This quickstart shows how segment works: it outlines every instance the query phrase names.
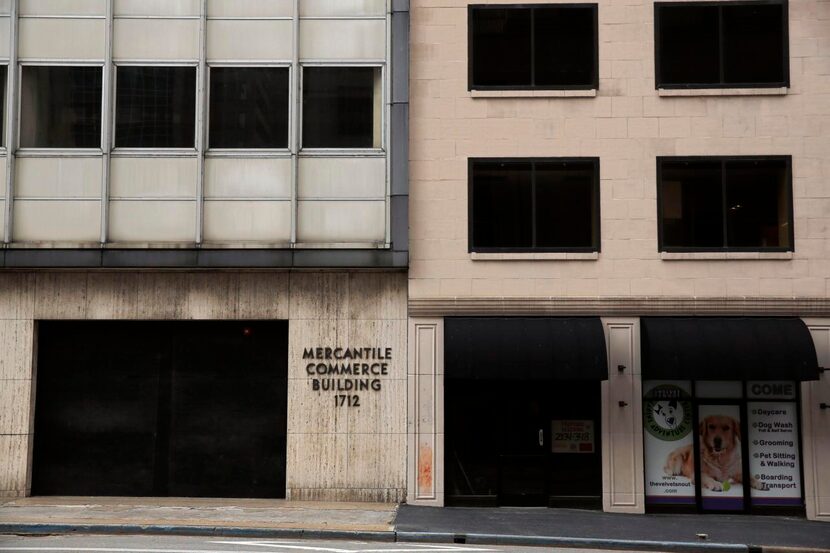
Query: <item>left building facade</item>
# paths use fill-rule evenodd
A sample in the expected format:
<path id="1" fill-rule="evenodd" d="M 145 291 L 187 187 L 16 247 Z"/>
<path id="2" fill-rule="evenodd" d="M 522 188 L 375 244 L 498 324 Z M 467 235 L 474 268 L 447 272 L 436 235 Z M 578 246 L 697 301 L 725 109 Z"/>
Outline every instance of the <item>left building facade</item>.
<path id="1" fill-rule="evenodd" d="M 0 0 L 0 88 L 3 92 L 0 219 L 0 497 L 63 495 L 282 497 L 293 499 L 402 501 L 406 493 L 407 297 L 408 235 L 408 2 L 393 0 Z"/>

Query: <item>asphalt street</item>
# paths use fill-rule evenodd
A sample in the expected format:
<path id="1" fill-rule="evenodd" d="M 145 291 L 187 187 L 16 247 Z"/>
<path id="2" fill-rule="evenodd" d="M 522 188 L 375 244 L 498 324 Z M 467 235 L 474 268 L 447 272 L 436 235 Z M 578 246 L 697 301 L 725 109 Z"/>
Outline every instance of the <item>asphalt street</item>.
<path id="1" fill-rule="evenodd" d="M 249 539 L 234 539 L 167 536 L 102 536 L 73 535 L 35 537 L 13 536 L 0 536 L 0 553 L 287 553 L 310 552 L 333 553 L 447 553 L 531 553 L 549 552 L 564 553 L 597 553 L 597 550 L 579 549 L 559 549 L 535 547 L 392 543 L 340 541 Z"/>

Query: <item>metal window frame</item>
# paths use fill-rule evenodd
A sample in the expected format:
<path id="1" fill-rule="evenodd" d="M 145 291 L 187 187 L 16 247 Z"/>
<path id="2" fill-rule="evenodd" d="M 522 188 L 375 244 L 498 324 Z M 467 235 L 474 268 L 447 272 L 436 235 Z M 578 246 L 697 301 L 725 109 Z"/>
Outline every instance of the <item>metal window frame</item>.
<path id="1" fill-rule="evenodd" d="M 585 2 L 585 3 L 507 4 L 471 4 L 467 6 L 467 91 L 528 90 L 534 91 L 555 90 L 599 90 L 599 52 L 598 3 Z M 592 83 L 572 85 L 534 85 L 535 79 L 535 26 L 534 15 L 536 10 L 546 8 L 591 9 L 593 16 L 594 55 L 592 73 L 593 77 Z M 477 10 L 489 10 L 492 9 L 526 9 L 530 11 L 531 17 L 530 25 L 531 79 L 531 85 L 475 85 L 473 71 L 475 54 L 473 42 L 473 13 Z"/>
<path id="2" fill-rule="evenodd" d="M 654 35 L 655 89 L 727 89 L 750 88 L 787 88 L 791 87 L 790 72 L 789 35 L 789 0 L 727 0 L 719 1 L 706 0 L 702 1 L 676 1 L 654 2 Z M 723 6 L 759 6 L 762 5 L 782 5 L 782 57 L 784 77 L 783 81 L 778 82 L 746 83 L 737 83 L 725 82 L 724 75 L 724 53 Z M 661 28 L 661 10 L 665 8 L 682 7 L 696 7 L 702 7 L 709 6 L 718 8 L 719 60 L 719 68 L 720 82 L 714 83 L 662 83 L 662 59 L 660 46 Z"/>
<path id="3" fill-rule="evenodd" d="M 358 61 L 342 60 L 307 60 L 299 62 L 299 87 L 298 110 L 296 115 L 298 126 L 298 149 L 300 156 L 309 157 L 383 157 L 388 154 L 388 150 L 386 126 L 388 122 L 387 106 L 389 98 L 386 83 L 388 77 L 386 63 L 378 60 L 362 60 Z M 304 71 L 305 67 L 322 68 L 380 68 L 381 108 L 380 112 L 381 144 L 379 148 L 338 148 L 334 147 L 328 148 L 322 147 L 308 148 L 303 146 L 304 77 Z"/>
<path id="4" fill-rule="evenodd" d="M 199 126 L 200 116 L 199 109 L 200 103 L 199 99 L 200 69 L 198 60 L 151 61 L 139 60 L 115 60 L 113 64 L 112 80 L 113 94 L 111 105 L 111 150 L 113 155 L 120 156 L 136 155 L 150 157 L 173 157 L 177 156 L 194 157 L 199 154 Z M 193 91 L 195 104 L 193 143 L 193 147 L 149 147 L 151 148 L 117 146 L 117 124 L 116 117 L 118 105 L 118 71 L 120 67 L 186 68 L 193 68 L 196 72 L 196 85 Z"/>
<path id="5" fill-rule="evenodd" d="M 101 89 L 101 107 L 100 112 L 101 122 L 101 130 L 98 147 L 85 148 L 57 147 L 52 148 L 44 147 L 17 147 L 15 154 L 20 157 L 53 157 L 79 155 L 103 155 L 103 135 L 106 122 L 106 114 L 104 102 L 104 92 L 106 85 L 106 80 L 104 76 L 106 61 L 99 61 L 67 59 L 61 60 L 28 60 L 18 61 L 17 70 L 17 86 L 22 92 L 22 75 L 24 67 L 96 67 L 101 69 L 102 82 Z M 18 100 L 15 107 L 16 121 L 15 136 L 14 140 L 16 145 L 20 145 L 22 130 L 22 102 Z"/>
<path id="6" fill-rule="evenodd" d="M 476 157 L 468 158 L 467 168 L 468 174 L 467 206 L 468 248 L 469 253 L 601 253 L 601 202 L 600 197 L 601 191 L 600 158 L 591 156 L 580 157 Z M 531 198 L 532 235 L 533 245 L 529 247 L 475 247 L 474 218 L 474 193 L 475 187 L 473 170 L 475 163 L 531 163 Z M 589 246 L 557 247 L 536 247 L 536 221 L 535 216 L 536 194 L 535 183 L 536 163 L 571 163 L 590 164 L 593 170 L 592 193 L 593 191 L 592 222 L 593 244 Z"/>
<path id="7" fill-rule="evenodd" d="M 794 229 L 794 212 L 792 155 L 737 155 L 733 156 L 656 156 L 656 189 L 658 252 L 677 253 L 705 252 L 716 253 L 737 252 L 751 253 L 774 252 L 795 252 Z M 785 185 L 788 202 L 788 246 L 768 247 L 736 247 L 728 245 L 728 235 L 726 231 L 727 219 L 725 201 L 726 195 L 725 164 L 734 161 L 785 161 L 787 172 Z M 723 239 L 724 247 L 670 246 L 666 246 L 664 242 L 663 215 L 663 183 L 662 174 L 664 162 L 715 162 L 720 163 L 722 208 Z"/>
<path id="8" fill-rule="evenodd" d="M 205 155 L 216 157 L 284 157 L 291 154 L 291 131 L 292 119 L 291 100 L 290 96 L 292 77 L 292 63 L 282 61 L 251 61 L 245 60 L 237 62 L 229 61 L 207 62 L 205 95 L 206 113 L 204 118 L 205 134 Z M 250 69 L 265 68 L 283 68 L 288 70 L 288 90 L 287 121 L 286 148 L 211 148 L 210 142 L 211 90 L 211 80 L 213 68 L 246 68 Z"/>

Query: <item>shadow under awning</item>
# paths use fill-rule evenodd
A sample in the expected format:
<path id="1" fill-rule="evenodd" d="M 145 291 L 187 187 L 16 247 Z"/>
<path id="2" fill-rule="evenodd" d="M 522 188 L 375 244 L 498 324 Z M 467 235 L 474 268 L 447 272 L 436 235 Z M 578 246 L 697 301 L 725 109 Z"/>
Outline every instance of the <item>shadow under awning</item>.
<path id="1" fill-rule="evenodd" d="M 808 329 L 802 320 L 797 318 L 713 317 L 655 317 L 641 319 L 642 367 L 642 379 L 761 380 L 815 380 L 819 378 L 819 371 L 814 343 Z"/>
<path id="2" fill-rule="evenodd" d="M 531 318 L 508 317 L 504 318 L 446 318 L 445 323 L 445 377 L 452 379 L 568 380 L 606 380 L 608 376 L 606 348 L 602 324 L 598 317 L 550 318 Z"/>

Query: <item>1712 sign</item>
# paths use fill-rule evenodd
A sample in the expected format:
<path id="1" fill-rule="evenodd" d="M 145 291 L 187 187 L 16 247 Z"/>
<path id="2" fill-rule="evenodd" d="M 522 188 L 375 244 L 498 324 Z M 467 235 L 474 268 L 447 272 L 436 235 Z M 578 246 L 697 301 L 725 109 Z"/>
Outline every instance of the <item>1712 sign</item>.
<path id="1" fill-rule="evenodd" d="M 379 392 L 382 386 L 382 376 L 387 376 L 392 355 L 392 348 L 366 347 L 315 347 L 303 349 L 303 360 L 307 362 L 306 367 L 307 376 L 313 391 L 332 393 L 336 407 L 361 407 L 361 392 Z"/>

